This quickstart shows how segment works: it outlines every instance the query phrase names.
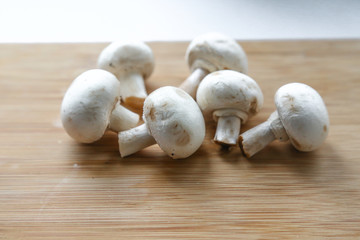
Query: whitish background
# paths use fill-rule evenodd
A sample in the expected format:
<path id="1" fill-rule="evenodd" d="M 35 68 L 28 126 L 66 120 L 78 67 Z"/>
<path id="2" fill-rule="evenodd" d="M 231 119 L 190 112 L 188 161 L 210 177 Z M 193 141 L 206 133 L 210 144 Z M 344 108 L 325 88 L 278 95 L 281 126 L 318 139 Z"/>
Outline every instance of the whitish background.
<path id="1" fill-rule="evenodd" d="M 197 0 L 130 0 L 126 1 L 106 0 L 99 1 L 85 0 L 64 0 L 60 1 L 38 0 L 0 0 L 0 42 L 105 42 L 122 39 L 138 39 L 146 41 L 169 41 L 190 40 L 196 35 L 210 31 L 219 31 L 240 40 L 285 39 L 360 38 L 360 0 L 305 0 L 301 1 L 297 0 Z"/>

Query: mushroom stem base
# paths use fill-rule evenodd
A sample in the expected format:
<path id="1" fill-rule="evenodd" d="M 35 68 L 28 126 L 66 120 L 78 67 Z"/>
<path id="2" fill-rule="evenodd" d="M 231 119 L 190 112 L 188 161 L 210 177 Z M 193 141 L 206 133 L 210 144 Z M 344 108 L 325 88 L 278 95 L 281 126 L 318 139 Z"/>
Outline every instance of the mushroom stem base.
<path id="1" fill-rule="evenodd" d="M 125 157 L 143 149 L 156 143 L 155 139 L 149 134 L 147 128 L 145 124 L 143 124 L 139 126 L 126 131 L 120 132 L 119 132 L 118 136 L 119 150 L 121 157 Z"/>
<path id="2" fill-rule="evenodd" d="M 197 89 L 201 81 L 209 72 L 207 70 L 200 68 L 196 68 L 191 74 L 179 87 L 181 89 L 188 93 L 191 96 L 195 99 Z"/>
<path id="3" fill-rule="evenodd" d="M 247 131 L 240 135 L 239 140 L 239 144 L 242 151 L 245 156 L 249 158 L 262 149 L 270 143 L 276 139 L 276 138 L 271 129 L 271 121 L 267 121 Z"/>
<path id="4" fill-rule="evenodd" d="M 136 126 L 139 121 L 139 115 L 131 111 L 120 105 L 119 101 L 118 103 L 116 103 L 115 107 L 110 116 L 109 129 L 115 132 L 118 132 L 130 129 Z"/>
<path id="5" fill-rule="evenodd" d="M 237 144 L 239 133 L 240 133 L 241 121 L 237 116 L 220 116 L 222 117 L 218 117 L 217 127 L 214 139 L 215 143 L 222 145 L 227 145 L 232 146 Z"/>

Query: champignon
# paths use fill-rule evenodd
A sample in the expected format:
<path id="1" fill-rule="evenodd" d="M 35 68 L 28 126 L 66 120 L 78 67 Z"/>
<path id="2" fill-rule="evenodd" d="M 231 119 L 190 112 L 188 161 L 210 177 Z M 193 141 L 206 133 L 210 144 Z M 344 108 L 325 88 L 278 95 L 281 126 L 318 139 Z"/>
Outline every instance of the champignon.
<path id="1" fill-rule="evenodd" d="M 246 74 L 248 66 L 246 54 L 240 45 L 236 41 L 229 37 L 219 33 L 206 33 L 208 34 L 201 35 L 195 38 L 190 44 L 186 52 L 186 59 L 192 73 L 179 87 L 184 90 L 194 98 L 195 98 L 197 88 L 202 79 L 208 74 L 215 71 L 228 69 L 238 71 Z"/>
<path id="2" fill-rule="evenodd" d="M 191 96 L 184 91 L 178 88 L 167 86 L 158 89 L 151 93 L 145 100 L 143 114 L 144 124 L 129 130 L 118 133 L 120 155 L 124 157 L 134 153 L 144 148 L 157 143 L 163 151 L 167 153 L 173 159 L 185 158 L 191 155 L 199 148 L 203 141 L 205 136 L 205 125 L 203 116 L 198 106 Z"/>
<path id="3" fill-rule="evenodd" d="M 147 95 L 144 82 L 151 74 L 154 68 L 154 57 L 151 48 L 143 42 L 113 42 L 102 51 L 98 59 L 98 67 L 114 74 L 118 78 L 121 83 L 120 95 L 125 104 L 126 105 L 138 109 L 142 109 L 143 105 L 143 102 Z"/>
<path id="4" fill-rule="evenodd" d="M 219 144 L 226 146 L 236 145 L 240 131 L 241 124 L 246 123 L 247 119 L 258 112 L 262 108 L 263 102 L 263 95 L 261 90 L 257 83 L 253 79 L 246 75 L 232 70 L 222 70 L 211 73 L 203 79 L 198 88 L 196 98 L 198 104 L 205 115 L 212 114 L 213 118 L 217 123 L 217 126 L 214 141 Z"/>
<path id="5" fill-rule="evenodd" d="M 289 140 L 296 149 L 300 151 L 312 151 L 318 148 L 324 141 L 328 134 L 329 128 L 329 119 L 326 107 L 321 97 L 316 90 L 305 84 L 299 83 L 291 83 L 285 85 L 278 89 L 275 95 L 275 103 L 277 111 L 273 112 L 267 121 L 251 129 L 240 135 L 240 146 L 245 156 L 250 157 L 262 149 L 271 142 L 277 139 L 281 141 L 285 141 Z"/>
<path id="6" fill-rule="evenodd" d="M 87 143 L 93 142 L 101 138 L 107 128 L 116 132 L 129 129 L 136 126 L 139 120 L 139 115 L 134 113 L 120 105 L 118 94 L 120 90 L 120 83 L 112 73 L 99 69 L 94 69 L 85 72 L 78 76 L 71 84 L 64 96 L 61 107 L 61 117 L 62 123 L 66 131 L 71 137 L 80 142 Z"/>

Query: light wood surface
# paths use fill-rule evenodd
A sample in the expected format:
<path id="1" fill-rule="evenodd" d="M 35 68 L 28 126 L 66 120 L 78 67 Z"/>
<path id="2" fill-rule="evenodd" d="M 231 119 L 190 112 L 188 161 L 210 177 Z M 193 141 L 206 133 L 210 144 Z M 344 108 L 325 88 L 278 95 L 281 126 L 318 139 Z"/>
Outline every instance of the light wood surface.
<path id="1" fill-rule="evenodd" d="M 116 134 L 107 133 L 102 140 L 90 145 L 75 143 L 62 129 L 59 118 L 59 109 L 64 92 L 75 77 L 84 71 L 95 67 L 97 56 L 106 44 L 60 44 L 0 45 L 0 239 L 251 239 L 359 239 L 360 229 L 360 40 L 348 41 L 308 41 L 242 42 L 243 46 L 248 55 L 250 68 L 249 73 L 260 85 L 264 93 L 265 105 L 262 111 L 243 126 L 243 131 L 264 121 L 274 109 L 273 96 L 277 88 L 289 82 L 303 82 L 315 88 L 322 96 L 328 108 L 331 122 L 329 137 L 320 149 L 311 153 L 299 153 L 290 144 L 275 142 L 251 159 L 242 158 L 239 148 L 227 153 L 211 142 L 214 132 L 214 124 L 207 121 L 207 137 L 201 148 L 192 157 L 182 160 L 171 160 L 156 145 L 124 159 L 119 157 Z M 147 83 L 149 91 L 164 85 L 178 85 L 190 74 L 183 56 L 188 43 L 150 43 L 156 58 L 156 70 Z"/>

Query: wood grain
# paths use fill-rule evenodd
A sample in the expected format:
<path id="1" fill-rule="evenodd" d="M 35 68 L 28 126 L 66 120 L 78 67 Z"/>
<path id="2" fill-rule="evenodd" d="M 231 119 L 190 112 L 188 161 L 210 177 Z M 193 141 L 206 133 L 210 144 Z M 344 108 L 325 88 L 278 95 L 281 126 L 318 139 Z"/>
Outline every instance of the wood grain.
<path id="1" fill-rule="evenodd" d="M 214 132 L 214 123 L 208 120 L 206 140 L 197 153 L 186 160 L 171 160 L 155 145 L 123 160 L 119 157 L 116 134 L 107 133 L 102 140 L 90 145 L 78 144 L 68 137 L 60 125 L 59 110 L 64 92 L 75 77 L 84 71 L 95 67 L 97 56 L 107 44 L 58 44 L 0 45 L 0 239 L 207 239 L 360 239 L 360 233 L 360 103 L 360 40 L 344 41 L 299 41 L 241 42 L 248 55 L 250 67 L 249 75 L 257 81 L 264 91 L 265 103 L 263 110 L 243 127 L 243 131 L 264 121 L 274 109 L 273 96 L 277 88 L 289 82 L 303 82 L 315 88 L 323 97 L 329 111 L 331 124 L 329 137 L 320 149 L 311 153 L 299 153 L 289 144 L 275 142 L 249 160 L 241 156 L 239 148 L 227 153 L 211 142 Z M 178 85 L 190 74 L 184 60 L 184 53 L 188 43 L 150 43 L 156 58 L 156 70 L 147 83 L 149 91 L 165 85 Z"/>

